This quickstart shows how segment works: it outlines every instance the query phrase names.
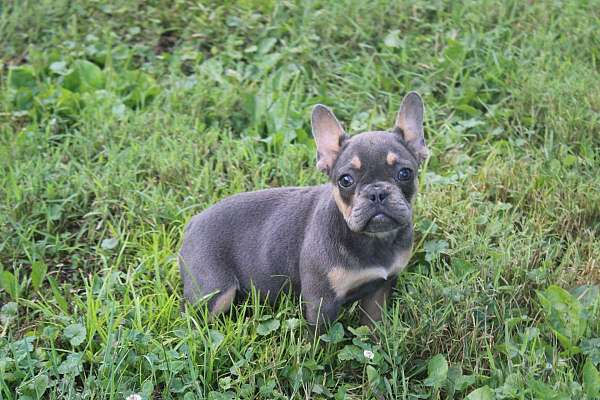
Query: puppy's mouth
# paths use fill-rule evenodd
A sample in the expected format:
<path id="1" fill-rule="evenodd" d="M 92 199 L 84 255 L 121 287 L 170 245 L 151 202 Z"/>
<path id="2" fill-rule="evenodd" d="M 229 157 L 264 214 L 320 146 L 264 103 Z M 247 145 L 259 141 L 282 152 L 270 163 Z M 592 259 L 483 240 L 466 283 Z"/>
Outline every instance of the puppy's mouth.
<path id="1" fill-rule="evenodd" d="M 397 220 L 396 220 L 383 212 L 376 212 L 370 219 L 365 227 L 364 231 L 368 233 L 383 233 L 392 231 L 397 230 L 400 226 Z"/>

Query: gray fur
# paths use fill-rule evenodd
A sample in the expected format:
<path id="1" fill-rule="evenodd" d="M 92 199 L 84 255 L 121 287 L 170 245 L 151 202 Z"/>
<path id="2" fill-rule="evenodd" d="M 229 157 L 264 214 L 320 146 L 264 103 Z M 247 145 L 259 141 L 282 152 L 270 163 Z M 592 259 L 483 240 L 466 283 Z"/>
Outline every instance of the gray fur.
<path id="1" fill-rule="evenodd" d="M 425 144 L 422 137 L 406 141 L 400 127 L 396 126 L 391 132 L 380 131 L 363 133 L 350 137 L 344 133 L 332 112 L 323 106 L 316 106 L 313 115 L 313 133 L 317 139 L 318 157 L 327 161 L 318 166 L 331 178 L 327 184 L 312 187 L 280 188 L 238 194 L 225 199 L 192 218 L 186 228 L 180 256 L 180 269 L 183 280 L 185 297 L 194 304 L 214 294 L 209 300 L 209 309 L 215 313 L 229 304 L 219 303 L 220 294 L 228 293 L 223 298 L 228 300 L 234 287 L 238 297 L 247 296 L 253 285 L 260 295 L 273 302 L 282 290 L 301 295 L 305 306 L 305 316 L 310 323 L 318 325 L 336 318 L 342 304 L 361 299 L 367 314 L 363 321 L 380 319 L 380 309 L 398 273 L 408 260 L 402 255 L 409 254 L 413 241 L 412 204 L 416 191 L 417 172 Z M 407 114 L 401 116 L 414 129 L 422 123 L 422 110 L 412 94 Z M 343 188 L 337 184 L 343 174 L 351 174 L 355 180 L 352 188 Z M 409 181 L 397 181 L 398 171 L 404 167 L 415 172 Z M 346 278 L 355 279 L 356 287 L 344 287 L 344 292 L 335 290 L 336 283 L 347 284 Z M 403 264 L 398 269 L 392 265 L 399 262 Z"/>

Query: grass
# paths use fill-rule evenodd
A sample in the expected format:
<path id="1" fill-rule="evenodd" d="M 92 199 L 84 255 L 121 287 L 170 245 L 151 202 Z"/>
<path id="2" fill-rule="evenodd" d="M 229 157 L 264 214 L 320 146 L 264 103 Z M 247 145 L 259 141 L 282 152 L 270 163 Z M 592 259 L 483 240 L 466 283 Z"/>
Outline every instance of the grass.
<path id="1" fill-rule="evenodd" d="M 0 11 L 0 399 L 72 398 L 123 399 L 135 392 L 146 399 L 318 398 L 479 399 L 591 399 L 600 396 L 599 262 L 600 258 L 600 38 L 597 27 L 600 5 L 597 1 L 491 2 L 286 1 L 170 2 L 23 1 L 2 2 Z M 316 184 L 326 179 L 314 169 L 314 144 L 310 136 L 309 113 L 314 103 L 330 104 L 350 132 L 390 127 L 402 96 L 411 89 L 421 92 L 426 104 L 426 135 L 432 156 L 422 172 L 415 224 L 419 242 L 407 271 L 400 278 L 377 341 L 359 324 L 351 306 L 323 338 L 309 337 L 297 299 L 283 298 L 274 308 L 252 299 L 210 323 L 203 309 L 181 311 L 182 293 L 176 258 L 185 222 L 194 214 L 232 193 L 275 186 Z"/>

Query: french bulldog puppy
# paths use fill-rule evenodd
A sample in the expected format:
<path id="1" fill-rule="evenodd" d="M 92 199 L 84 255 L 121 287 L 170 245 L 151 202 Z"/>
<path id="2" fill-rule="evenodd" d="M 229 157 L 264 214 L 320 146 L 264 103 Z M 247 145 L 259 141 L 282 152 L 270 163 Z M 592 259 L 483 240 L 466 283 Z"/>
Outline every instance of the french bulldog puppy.
<path id="1" fill-rule="evenodd" d="M 342 305 L 360 300 L 361 322 L 368 325 L 381 319 L 383 306 L 399 274 L 408 263 L 413 245 L 412 208 L 417 189 L 417 172 L 428 153 L 423 134 L 423 104 L 419 95 L 412 91 L 404 98 L 393 128 L 389 131 L 371 131 L 348 136 L 332 112 L 324 105 L 315 105 L 312 114 L 312 130 L 317 146 L 317 168 L 328 176 L 329 182 L 320 186 L 279 188 L 238 194 L 225 199 L 192 218 L 186 227 L 180 257 L 180 270 L 183 280 L 185 297 L 193 304 L 206 300 L 212 316 L 227 311 L 235 300 L 247 296 L 253 285 L 262 296 L 274 301 L 283 289 L 301 295 L 307 321 L 318 328 L 337 317 Z"/>

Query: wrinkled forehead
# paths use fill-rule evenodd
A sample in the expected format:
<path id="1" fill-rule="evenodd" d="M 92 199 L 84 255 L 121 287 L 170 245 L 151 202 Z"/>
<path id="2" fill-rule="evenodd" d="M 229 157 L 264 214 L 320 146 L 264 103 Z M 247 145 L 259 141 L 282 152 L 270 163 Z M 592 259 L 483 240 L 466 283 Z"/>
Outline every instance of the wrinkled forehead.
<path id="1" fill-rule="evenodd" d="M 353 136 L 347 141 L 342 150 L 337 164 L 340 166 L 351 164 L 359 169 L 364 165 L 368 165 L 372 168 L 376 166 L 383 166 L 387 165 L 392 166 L 396 164 L 412 167 L 414 170 L 418 166 L 416 158 L 394 133 L 382 131 L 375 131 L 373 132 L 366 132 Z"/>

